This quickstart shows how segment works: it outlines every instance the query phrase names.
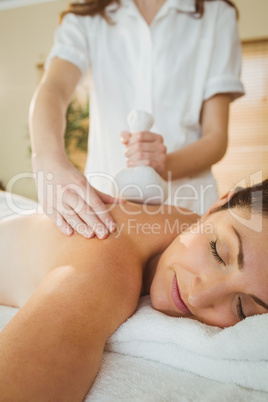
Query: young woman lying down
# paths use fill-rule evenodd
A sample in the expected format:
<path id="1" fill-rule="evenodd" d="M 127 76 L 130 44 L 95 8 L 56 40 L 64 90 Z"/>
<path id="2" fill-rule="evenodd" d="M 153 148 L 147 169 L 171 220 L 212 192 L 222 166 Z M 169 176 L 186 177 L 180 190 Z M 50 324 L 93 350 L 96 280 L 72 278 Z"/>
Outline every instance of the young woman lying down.
<path id="1" fill-rule="evenodd" d="M 92 384 L 100 366 L 105 343 L 110 335 L 127 319 L 134 313 L 141 295 L 149 294 L 154 308 L 170 316 L 192 318 L 207 324 L 222 327 L 232 326 L 249 316 L 266 313 L 268 309 L 268 246 L 268 179 L 260 185 L 228 194 L 217 202 L 202 219 L 184 209 L 181 213 L 168 206 L 146 206 L 127 203 L 114 206 L 112 214 L 118 225 L 117 230 L 104 241 L 95 238 L 87 240 L 78 234 L 66 238 L 46 216 L 17 217 L 0 222 L 0 304 L 22 307 L 0 334 L 0 393 L 2 401 L 82 401 Z"/>

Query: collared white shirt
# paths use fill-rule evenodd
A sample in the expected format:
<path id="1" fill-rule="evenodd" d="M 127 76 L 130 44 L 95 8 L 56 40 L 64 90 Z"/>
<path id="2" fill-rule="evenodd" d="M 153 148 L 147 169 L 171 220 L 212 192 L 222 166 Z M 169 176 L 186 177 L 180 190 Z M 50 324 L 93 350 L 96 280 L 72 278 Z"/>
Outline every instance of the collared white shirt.
<path id="1" fill-rule="evenodd" d="M 47 61 L 46 67 L 54 56 L 67 60 L 77 66 L 84 75 L 91 68 L 92 84 L 90 90 L 90 125 L 89 152 L 85 174 L 98 173 L 113 175 L 126 165 L 123 146 L 120 141 L 120 131 L 128 129 L 126 119 L 129 112 L 133 109 L 145 110 L 153 114 L 155 123 L 151 131 L 163 135 L 168 154 L 197 140 L 201 135 L 199 119 L 203 101 L 218 93 L 232 93 L 232 100 L 242 95 L 244 91 L 240 78 L 241 60 L 241 49 L 237 30 L 235 10 L 221 0 L 205 2 L 205 12 L 203 18 L 195 18 L 191 15 L 195 10 L 194 0 L 167 0 L 157 14 L 149 27 L 132 0 L 121 0 L 121 7 L 110 5 L 107 10 L 115 24 L 109 25 L 101 16 L 81 17 L 71 14 L 67 14 L 55 34 L 55 42 Z M 169 202 L 182 205 L 203 212 L 217 197 L 216 185 L 210 172 L 206 172 L 193 179 L 186 178 L 172 182 Z M 199 205 L 192 190 L 188 188 L 188 184 L 194 184 L 199 193 L 201 185 L 213 185 L 213 189 L 207 190 L 205 206 Z M 109 192 L 106 179 L 103 183 L 95 178 L 91 183 L 104 192 Z M 190 199 L 184 201 L 180 196 L 187 196 L 187 191 Z M 184 188 L 178 191 L 179 184 L 183 184 Z"/>

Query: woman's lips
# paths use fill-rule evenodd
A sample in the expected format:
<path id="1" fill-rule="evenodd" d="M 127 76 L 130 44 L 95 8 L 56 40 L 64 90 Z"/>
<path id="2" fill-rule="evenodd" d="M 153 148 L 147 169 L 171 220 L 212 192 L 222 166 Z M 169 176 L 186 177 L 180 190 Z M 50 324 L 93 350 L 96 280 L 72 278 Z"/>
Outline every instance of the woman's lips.
<path id="1" fill-rule="evenodd" d="M 172 297 L 173 301 L 176 306 L 181 313 L 190 314 L 191 314 L 190 310 L 186 306 L 181 298 L 180 293 L 178 286 L 176 274 L 175 273 L 172 283 L 172 291 L 171 289 Z"/>

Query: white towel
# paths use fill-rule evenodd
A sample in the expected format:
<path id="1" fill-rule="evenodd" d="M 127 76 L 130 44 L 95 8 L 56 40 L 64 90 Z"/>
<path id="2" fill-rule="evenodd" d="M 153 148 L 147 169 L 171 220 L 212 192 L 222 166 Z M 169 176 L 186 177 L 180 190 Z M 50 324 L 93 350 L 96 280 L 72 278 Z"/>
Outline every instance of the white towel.
<path id="1" fill-rule="evenodd" d="M 257 390 L 268 392 L 268 314 L 250 317 L 234 326 L 224 329 L 209 326 L 191 319 L 168 317 L 152 308 L 149 297 L 144 297 L 136 313 L 119 328 L 109 339 L 105 349 L 109 351 L 148 359 L 197 374 L 207 378 L 219 381 L 232 383 Z"/>
<path id="2" fill-rule="evenodd" d="M 42 214 L 42 208 L 38 203 L 34 201 L 18 195 L 2 191 L 0 191 L 0 220 L 7 217 L 17 215 L 31 215 L 37 213 Z"/>
<path id="3" fill-rule="evenodd" d="M 235 384 L 223 383 L 205 378 L 195 374 L 178 369 L 147 359 L 109 352 L 105 352 L 99 373 L 84 402 L 195 402 L 267 402 L 268 393 L 242 387 Z"/>
<path id="4" fill-rule="evenodd" d="M 235 384 L 226 383 L 222 383 L 188 372 L 145 358 L 109 352 L 105 352 L 99 373 L 84 402 L 123 402 L 127 401 L 136 402 L 161 402 L 165 401 L 196 402 L 219 402 L 234 401 L 267 402 L 267 393 L 241 387 Z M 0 306 L 0 331 L 16 313 L 18 309 L 4 306 Z M 140 308 L 137 313 L 141 317 Z M 164 320 L 169 318 L 164 315 Z M 119 328 L 119 332 L 123 328 Z"/>

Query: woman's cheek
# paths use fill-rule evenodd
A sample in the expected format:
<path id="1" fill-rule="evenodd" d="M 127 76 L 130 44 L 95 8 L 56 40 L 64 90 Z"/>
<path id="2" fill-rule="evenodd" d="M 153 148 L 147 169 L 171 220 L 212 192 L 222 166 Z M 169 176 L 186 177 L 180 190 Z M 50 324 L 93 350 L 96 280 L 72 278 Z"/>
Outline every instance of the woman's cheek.
<path id="1" fill-rule="evenodd" d="M 194 274 L 198 274 L 203 265 L 208 263 L 208 256 L 207 251 L 209 242 L 204 235 L 199 233 L 195 234 L 187 233 L 181 240 L 181 242 L 178 248 L 178 264 L 182 268 Z"/>
<path id="2" fill-rule="evenodd" d="M 197 320 L 204 323 L 208 325 L 215 326 L 222 328 L 227 328 L 236 324 L 237 323 L 237 319 L 232 315 L 230 308 L 227 304 L 226 306 L 220 306 L 209 309 L 202 310 L 196 312 L 196 316 L 195 316 Z"/>
<path id="3" fill-rule="evenodd" d="M 203 265 L 207 263 L 208 257 L 208 253 L 209 241 L 207 238 L 207 236 L 202 233 L 200 227 L 195 230 L 186 232 L 180 235 L 168 248 L 164 253 L 159 262 L 161 266 L 161 272 L 163 268 L 165 270 L 175 269 L 175 271 L 183 269 L 183 270 L 192 272 L 196 274 L 196 269 Z"/>

